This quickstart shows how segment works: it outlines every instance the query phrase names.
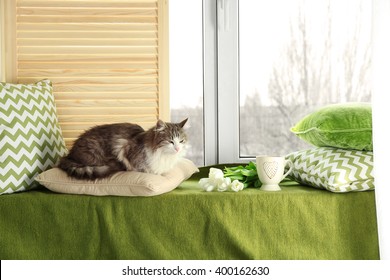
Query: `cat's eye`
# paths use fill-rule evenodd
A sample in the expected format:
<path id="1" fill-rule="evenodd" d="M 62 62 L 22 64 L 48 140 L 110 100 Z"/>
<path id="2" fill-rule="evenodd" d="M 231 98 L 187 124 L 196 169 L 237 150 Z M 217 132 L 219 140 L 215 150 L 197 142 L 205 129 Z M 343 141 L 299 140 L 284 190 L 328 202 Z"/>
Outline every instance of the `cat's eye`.
<path id="1" fill-rule="evenodd" d="M 186 141 L 184 139 L 180 141 L 180 143 L 184 143 Z"/>

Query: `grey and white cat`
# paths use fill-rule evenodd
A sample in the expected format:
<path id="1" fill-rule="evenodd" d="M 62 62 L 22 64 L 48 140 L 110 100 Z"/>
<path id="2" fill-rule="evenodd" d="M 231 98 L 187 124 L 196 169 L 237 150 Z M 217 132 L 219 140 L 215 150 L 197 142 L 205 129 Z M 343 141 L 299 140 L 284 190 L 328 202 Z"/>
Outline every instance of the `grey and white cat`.
<path id="1" fill-rule="evenodd" d="M 128 123 L 120 123 L 97 126 L 90 129 L 80 135 L 67 155 L 59 160 L 58 167 L 66 171 L 68 175 L 81 179 L 94 179 L 107 177 L 119 171 L 136 171 L 157 174 L 161 174 L 170 170 L 185 155 L 187 138 L 183 128 L 188 119 L 186 119 L 179 123 L 171 123 L 158 120 L 155 126 L 146 131 L 139 125 Z"/>

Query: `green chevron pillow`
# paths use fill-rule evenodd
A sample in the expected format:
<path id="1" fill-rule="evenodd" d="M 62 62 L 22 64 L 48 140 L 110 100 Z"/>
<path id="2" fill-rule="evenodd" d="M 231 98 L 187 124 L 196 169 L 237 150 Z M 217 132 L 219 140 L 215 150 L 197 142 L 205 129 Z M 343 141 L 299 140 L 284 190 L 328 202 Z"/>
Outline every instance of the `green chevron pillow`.
<path id="1" fill-rule="evenodd" d="M 322 147 L 295 152 L 288 155 L 285 157 L 293 162 L 293 170 L 289 177 L 301 183 L 317 188 L 324 189 L 334 192 L 346 192 L 372 190 L 376 187 L 374 186 L 373 165 L 373 153 L 369 151 L 361 151 Z"/>
<path id="2" fill-rule="evenodd" d="M 335 104 L 326 106 L 308 115 L 298 122 L 291 130 L 296 136 L 313 145 L 319 147 L 333 147 L 347 149 L 351 149 L 373 151 L 372 134 L 372 111 L 370 103 L 356 103 L 352 102 L 348 103 Z"/>
<path id="3" fill-rule="evenodd" d="M 59 157 L 66 153 L 66 149 L 57 118 L 51 82 L 48 80 L 43 80 L 35 84 L 20 84 L 0 83 L 0 194 L 17 192 L 27 190 L 35 187 L 39 184 L 34 181 L 35 176 L 54 165 Z"/>

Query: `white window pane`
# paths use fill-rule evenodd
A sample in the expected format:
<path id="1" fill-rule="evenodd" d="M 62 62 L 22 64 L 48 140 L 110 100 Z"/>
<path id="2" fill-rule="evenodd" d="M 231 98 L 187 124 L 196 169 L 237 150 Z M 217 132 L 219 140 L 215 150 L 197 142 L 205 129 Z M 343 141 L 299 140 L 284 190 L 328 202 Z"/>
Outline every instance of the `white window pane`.
<path id="1" fill-rule="evenodd" d="M 199 166 L 204 164 L 203 120 L 203 86 L 202 31 L 202 1 L 196 0 L 170 0 L 169 21 L 170 26 L 169 30 L 170 44 L 170 91 L 171 121 L 178 122 L 186 118 L 190 118 L 187 124 L 186 124 L 190 147 L 186 157 L 192 160 Z"/>
<path id="2" fill-rule="evenodd" d="M 309 146 L 292 134 L 289 130 L 298 120 L 315 109 L 327 104 L 352 101 L 371 101 L 370 75 L 371 53 L 370 44 L 371 32 L 371 1 L 351 1 L 341 0 L 307 1 L 278 0 L 274 1 L 239 0 L 239 41 L 240 75 L 239 79 L 240 91 L 240 157 L 252 157 L 257 154 L 284 154 Z"/>

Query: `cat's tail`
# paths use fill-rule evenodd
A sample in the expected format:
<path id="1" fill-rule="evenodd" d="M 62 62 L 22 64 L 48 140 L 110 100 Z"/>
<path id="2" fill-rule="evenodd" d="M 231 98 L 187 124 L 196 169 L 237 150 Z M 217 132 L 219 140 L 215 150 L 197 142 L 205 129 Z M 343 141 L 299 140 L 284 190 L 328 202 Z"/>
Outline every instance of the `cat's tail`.
<path id="1" fill-rule="evenodd" d="M 57 166 L 66 172 L 69 176 L 74 177 L 78 179 L 87 179 L 91 180 L 108 177 L 116 172 L 121 171 L 118 167 L 111 164 L 109 165 L 91 166 L 87 166 L 79 163 L 67 157 L 62 157 Z"/>

